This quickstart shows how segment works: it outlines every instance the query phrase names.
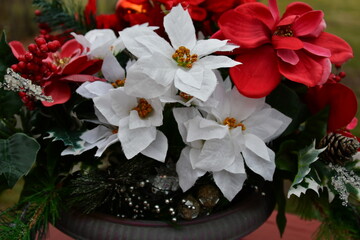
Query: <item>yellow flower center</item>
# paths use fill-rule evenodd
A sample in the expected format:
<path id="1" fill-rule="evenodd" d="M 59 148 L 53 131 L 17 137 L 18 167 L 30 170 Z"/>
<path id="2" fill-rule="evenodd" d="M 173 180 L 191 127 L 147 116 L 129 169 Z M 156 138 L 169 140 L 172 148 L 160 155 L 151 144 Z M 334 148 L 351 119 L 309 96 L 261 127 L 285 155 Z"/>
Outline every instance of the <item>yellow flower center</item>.
<path id="1" fill-rule="evenodd" d="M 118 132 L 118 128 L 116 128 L 112 130 L 113 135 L 114 134 L 117 134 Z"/>
<path id="2" fill-rule="evenodd" d="M 179 64 L 177 65 L 183 67 L 188 68 L 192 68 L 193 63 L 197 61 L 198 59 L 198 55 L 196 54 L 191 55 L 189 49 L 183 46 L 180 46 L 175 52 L 172 56 L 172 58 Z"/>
<path id="3" fill-rule="evenodd" d="M 179 93 L 179 97 L 180 95 L 184 100 L 188 101 L 192 99 L 194 97 L 184 92 L 180 91 Z"/>
<path id="4" fill-rule="evenodd" d="M 153 110 L 153 108 L 144 98 L 140 98 L 138 102 L 138 106 L 132 109 L 137 111 L 140 118 L 144 118 L 148 116 Z"/>
<path id="5" fill-rule="evenodd" d="M 238 127 L 241 127 L 243 131 L 246 130 L 246 126 L 243 123 L 239 122 L 241 123 L 236 123 L 236 119 L 234 118 L 227 117 L 223 122 L 224 125 L 228 125 L 230 129 Z"/>
<path id="6" fill-rule="evenodd" d="M 122 87 L 123 87 L 125 83 L 125 80 L 127 79 L 122 79 L 124 80 L 117 80 L 114 82 L 110 84 L 115 88 Z"/>
<path id="7" fill-rule="evenodd" d="M 292 37 L 294 34 L 293 29 L 292 31 L 291 25 L 283 25 L 285 26 L 280 26 L 275 30 L 274 35 L 286 37 Z"/>
<path id="8" fill-rule="evenodd" d="M 60 58 L 58 54 L 53 54 L 53 58 L 54 60 L 53 62 L 56 66 L 60 66 L 62 69 L 71 59 L 70 57 L 66 58 Z"/>

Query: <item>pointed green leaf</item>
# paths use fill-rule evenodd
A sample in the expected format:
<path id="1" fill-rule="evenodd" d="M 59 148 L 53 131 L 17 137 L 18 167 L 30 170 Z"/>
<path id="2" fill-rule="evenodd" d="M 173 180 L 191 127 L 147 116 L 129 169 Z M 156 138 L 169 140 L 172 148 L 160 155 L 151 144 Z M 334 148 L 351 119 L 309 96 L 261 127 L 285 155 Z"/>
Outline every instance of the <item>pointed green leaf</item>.
<path id="1" fill-rule="evenodd" d="M 292 188 L 296 185 L 302 182 L 306 176 L 310 173 L 311 169 L 310 165 L 313 163 L 317 160 L 318 160 L 318 155 L 325 149 L 316 149 L 315 146 L 315 140 L 311 145 L 300 150 L 298 154 L 298 170 L 291 187 Z"/>
<path id="2" fill-rule="evenodd" d="M 7 139 L 0 139 L 0 175 L 4 176 L 7 182 L 7 186 L 11 189 L 20 178 L 28 173 L 33 165 L 36 159 L 37 154 L 40 148 L 40 146 L 36 140 L 22 133 L 17 133 Z"/>
<path id="3" fill-rule="evenodd" d="M 81 143 L 83 142 L 80 138 L 81 133 L 82 135 L 82 131 L 70 131 L 67 129 L 63 129 L 57 128 L 50 131 L 49 132 L 50 136 L 46 137 L 49 138 L 53 138 L 53 141 L 55 141 L 59 140 L 63 142 L 65 146 L 70 146 L 76 149 L 80 148 L 82 147 Z"/>

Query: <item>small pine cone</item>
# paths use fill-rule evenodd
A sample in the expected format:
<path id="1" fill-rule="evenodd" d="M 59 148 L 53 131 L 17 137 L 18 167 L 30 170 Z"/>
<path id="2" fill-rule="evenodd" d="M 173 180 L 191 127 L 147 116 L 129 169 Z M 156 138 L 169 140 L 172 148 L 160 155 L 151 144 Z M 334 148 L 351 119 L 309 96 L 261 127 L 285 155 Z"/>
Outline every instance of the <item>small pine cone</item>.
<path id="1" fill-rule="evenodd" d="M 357 151 L 360 146 L 360 143 L 355 138 L 347 137 L 341 134 L 337 133 L 330 133 L 323 138 L 318 144 L 318 148 L 323 148 L 327 147 L 319 156 L 323 161 L 343 165 L 344 163 L 352 160 L 352 157 Z"/>

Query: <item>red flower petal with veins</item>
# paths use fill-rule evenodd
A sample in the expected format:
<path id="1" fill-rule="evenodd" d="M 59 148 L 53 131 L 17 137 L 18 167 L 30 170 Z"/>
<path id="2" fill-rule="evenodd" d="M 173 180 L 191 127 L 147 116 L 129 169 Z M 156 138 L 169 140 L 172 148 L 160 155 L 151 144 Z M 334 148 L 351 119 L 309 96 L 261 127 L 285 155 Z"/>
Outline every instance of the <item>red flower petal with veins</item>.
<path id="1" fill-rule="evenodd" d="M 42 101 L 42 104 L 47 107 L 49 107 L 57 104 L 61 104 L 66 102 L 70 99 L 71 95 L 71 90 L 67 82 L 57 81 L 49 81 L 44 84 L 44 88 L 43 90 L 45 95 L 47 96 L 51 96 L 54 101 L 50 102 Z"/>
<path id="2" fill-rule="evenodd" d="M 317 57 L 309 54 L 303 51 L 295 51 L 299 58 L 299 62 L 295 65 L 290 64 L 279 60 L 279 70 L 282 75 L 291 80 L 311 87 L 315 86 L 322 82 L 325 76 L 326 80 L 329 77 L 331 67 L 328 63 L 326 58 Z M 324 76 L 324 72 L 329 73 L 328 75 Z M 321 79 L 321 81 L 318 80 Z"/>
<path id="3" fill-rule="evenodd" d="M 276 53 L 273 48 L 269 45 L 264 45 L 264 46 L 248 51 L 245 53 L 237 56 L 235 60 L 244 63 L 241 65 L 239 65 L 230 69 L 230 75 L 239 92 L 249 97 L 259 98 L 268 95 L 280 82 L 281 76 L 278 70 Z"/>
<path id="4" fill-rule="evenodd" d="M 294 31 L 294 35 L 298 37 L 303 36 L 305 36 L 311 34 L 317 30 L 323 19 L 324 15 L 322 11 L 311 11 L 301 15 L 297 20 L 293 23 L 292 28 Z"/>
<path id="5" fill-rule="evenodd" d="M 255 48 L 270 42 L 271 33 L 267 26 L 258 19 L 246 16 L 242 16 L 235 11 L 231 10 L 224 14 L 223 14 L 219 20 L 219 25 L 221 29 L 222 33 L 226 38 L 231 39 L 234 43 L 239 45 L 245 48 Z"/>
<path id="6" fill-rule="evenodd" d="M 327 106 L 330 106 L 330 109 L 328 123 L 328 131 L 332 132 L 333 131 L 346 127 L 352 121 L 355 116 L 357 109 L 357 100 L 355 95 L 351 89 L 344 85 L 340 83 L 328 83 L 322 86 L 317 86 L 313 88 L 309 88 L 306 97 L 306 101 L 311 112 L 315 114 Z"/>
<path id="7" fill-rule="evenodd" d="M 332 63 L 337 64 L 342 64 L 353 57 L 353 52 L 351 47 L 347 42 L 340 38 L 334 35 L 329 33 L 324 32 L 317 38 L 313 39 L 309 39 L 308 42 L 328 49 L 331 51 L 331 55 L 330 59 Z"/>
<path id="8" fill-rule="evenodd" d="M 19 57 L 20 56 L 25 54 L 26 52 L 26 51 L 22 43 L 18 41 L 12 41 L 7 44 L 10 46 L 10 47 L 14 56 L 18 59 Z"/>

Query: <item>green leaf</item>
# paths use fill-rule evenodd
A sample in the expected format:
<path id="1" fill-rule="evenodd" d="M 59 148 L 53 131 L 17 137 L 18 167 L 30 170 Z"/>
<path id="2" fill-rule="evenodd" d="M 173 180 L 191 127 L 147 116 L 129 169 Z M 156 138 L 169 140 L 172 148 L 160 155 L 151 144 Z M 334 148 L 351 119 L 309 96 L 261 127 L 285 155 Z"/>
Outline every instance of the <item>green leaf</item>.
<path id="1" fill-rule="evenodd" d="M 298 184 L 302 182 L 306 176 L 310 173 L 311 169 L 310 165 L 316 161 L 317 159 L 318 161 L 318 155 L 325 149 L 316 149 L 315 146 L 315 140 L 311 145 L 300 150 L 298 154 L 298 171 L 292 184 L 291 188 Z"/>
<path id="2" fill-rule="evenodd" d="M 274 180 L 276 186 L 279 186 L 275 188 L 275 193 L 277 205 L 277 212 L 276 221 L 280 236 L 282 236 L 285 230 L 287 222 L 286 215 L 286 200 L 285 195 L 283 190 L 284 184 L 284 180 L 277 177 Z"/>
<path id="3" fill-rule="evenodd" d="M 297 142 L 294 140 L 289 140 L 282 143 L 281 144 L 279 149 L 277 153 L 276 154 L 276 166 L 277 168 L 282 170 L 291 172 L 295 174 L 297 170 Z"/>
<path id="4" fill-rule="evenodd" d="M 3 90 L 4 89 L 0 89 L 0 118 L 12 117 L 14 114 L 18 113 L 21 108 L 23 105 L 23 104 L 19 97 L 17 93 Z"/>
<path id="5" fill-rule="evenodd" d="M 84 132 L 80 131 L 71 131 L 67 129 L 56 128 L 51 131 L 47 132 L 51 135 L 46 138 L 53 138 L 53 141 L 55 141 L 59 140 L 63 142 L 65 146 L 70 146 L 76 149 L 83 147 L 82 146 L 81 144 L 82 140 L 80 139 L 80 135 Z"/>
<path id="6" fill-rule="evenodd" d="M 304 116 L 308 115 L 306 106 L 300 99 L 296 92 L 283 84 L 281 84 L 266 98 L 266 102 L 276 109 L 292 119 L 292 121 L 288 127 L 283 134 L 285 136 L 291 133 L 296 129 L 297 129 L 301 122 L 305 121 Z M 286 101 L 283 100 L 286 99 Z"/>
<path id="7" fill-rule="evenodd" d="M 13 55 L 11 49 L 7 43 L 6 40 L 6 35 L 4 30 L 0 39 L 0 57 L 1 55 L 0 62 L 0 82 L 2 81 L 4 76 L 6 72 L 6 69 L 11 65 L 16 62 L 16 58 Z"/>
<path id="8" fill-rule="evenodd" d="M 7 139 L 0 139 L 0 174 L 6 178 L 8 188 L 12 188 L 20 178 L 28 173 L 33 165 L 36 159 L 37 154 L 40 148 L 40 146 L 36 140 L 22 133 L 17 133 Z"/>

